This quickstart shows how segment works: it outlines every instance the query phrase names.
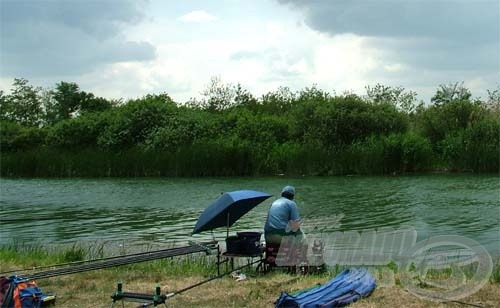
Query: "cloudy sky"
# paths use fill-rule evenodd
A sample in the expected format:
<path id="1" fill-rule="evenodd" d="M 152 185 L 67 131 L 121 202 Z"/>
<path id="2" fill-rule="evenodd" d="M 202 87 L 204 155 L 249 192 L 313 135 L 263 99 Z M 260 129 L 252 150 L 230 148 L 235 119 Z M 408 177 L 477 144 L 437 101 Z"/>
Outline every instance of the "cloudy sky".
<path id="1" fill-rule="evenodd" d="M 14 77 L 24 77 L 37 86 L 52 87 L 59 81 L 77 82 L 82 89 L 107 98 L 134 98 L 150 93 L 166 92 L 178 102 L 185 102 L 191 97 L 199 97 L 213 76 L 219 76 L 224 83 L 238 83 L 257 96 L 282 86 L 297 90 L 314 84 L 326 91 L 365 93 L 364 86 L 378 83 L 403 87 L 417 92 L 420 99 L 429 100 L 439 84 L 462 82 L 472 90 L 473 96 L 486 97 L 486 89 L 495 89 L 500 81 L 500 0 L 327 0 L 323 1 L 279 0 L 213 0 L 209 1 L 171 0 L 0 0 L 0 89 L 9 92 Z"/>

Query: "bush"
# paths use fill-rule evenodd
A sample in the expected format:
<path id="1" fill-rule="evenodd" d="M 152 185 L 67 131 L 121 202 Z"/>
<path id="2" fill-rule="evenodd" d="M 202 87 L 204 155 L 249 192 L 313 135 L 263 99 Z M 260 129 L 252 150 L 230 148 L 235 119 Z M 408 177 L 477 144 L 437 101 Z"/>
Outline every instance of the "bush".
<path id="1" fill-rule="evenodd" d="M 402 161 L 403 159 L 403 171 L 420 171 L 430 167 L 432 160 L 433 153 L 431 144 L 429 140 L 415 133 L 410 132 L 405 134 L 401 135 Z"/>
<path id="2" fill-rule="evenodd" d="M 41 146 L 45 143 L 46 135 L 47 135 L 46 130 L 33 127 L 27 127 L 20 125 L 16 123 L 5 121 L 0 122 L 0 148 L 2 152 L 16 151 L 21 150 L 26 150 L 36 148 Z"/>
<path id="3" fill-rule="evenodd" d="M 447 135 L 439 144 L 442 160 L 448 163 L 448 168 L 455 170 L 483 171 L 495 172 L 499 171 L 500 151 L 500 120 L 492 118 L 487 118 L 463 130 L 455 131 Z"/>
<path id="4" fill-rule="evenodd" d="M 106 128 L 109 124 L 109 119 L 103 114 L 93 113 L 95 114 L 90 114 L 69 120 L 63 120 L 56 123 L 56 124 L 49 128 L 47 139 L 47 145 L 52 146 L 66 148 L 79 148 L 94 147 L 97 143 L 99 136 Z"/>
<path id="5" fill-rule="evenodd" d="M 374 135 L 362 141 L 355 142 L 350 146 L 345 148 L 339 155 L 343 158 L 341 163 L 346 169 L 342 172 L 368 174 L 380 174 L 398 172 L 411 172 L 420 171 L 430 167 L 432 160 L 432 151 L 430 143 L 426 138 L 411 132 L 405 133 L 391 134 L 388 136 L 378 136 Z"/>
<path id="6" fill-rule="evenodd" d="M 464 137 L 466 146 L 465 151 L 465 158 L 467 163 L 467 167 L 475 171 L 479 171 L 500 172 L 500 119 L 491 117 L 493 118 L 487 118 L 473 126 L 466 129 L 464 133 Z"/>
<path id="7" fill-rule="evenodd" d="M 177 106 L 167 97 L 163 95 L 149 95 L 141 99 L 129 101 L 127 104 L 119 107 L 110 114 L 110 120 L 109 124 L 99 136 L 97 141 L 98 145 L 110 148 L 126 148 L 138 145 L 144 145 L 146 140 L 152 131 L 164 125 L 175 111 Z"/>

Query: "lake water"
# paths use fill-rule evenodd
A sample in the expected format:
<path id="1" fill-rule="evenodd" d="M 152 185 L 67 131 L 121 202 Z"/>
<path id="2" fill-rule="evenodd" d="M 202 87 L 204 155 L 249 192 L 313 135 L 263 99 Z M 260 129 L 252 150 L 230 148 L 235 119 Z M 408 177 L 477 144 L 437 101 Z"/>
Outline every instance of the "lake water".
<path id="1" fill-rule="evenodd" d="M 262 230 L 269 205 L 285 184 L 295 185 L 297 192 L 296 200 L 303 218 L 320 217 L 343 214 L 339 231 L 368 229 L 389 226 L 396 228 L 407 224 L 417 230 L 419 240 L 438 235 L 462 235 L 476 240 L 494 254 L 500 253 L 500 180 L 498 175 L 443 175 L 423 175 L 384 177 L 302 177 L 298 178 L 276 177 L 240 178 L 164 178 L 106 179 L 0 179 L 0 245 L 15 242 L 52 244 L 87 243 L 97 242 L 106 244 L 135 245 L 156 245 L 163 246 L 195 240 L 215 238 L 219 240 L 225 238 L 225 228 L 192 236 L 191 232 L 201 212 L 223 192 L 241 189 L 255 189 L 275 195 L 256 207 L 234 224 L 229 231 L 250 230 Z"/>

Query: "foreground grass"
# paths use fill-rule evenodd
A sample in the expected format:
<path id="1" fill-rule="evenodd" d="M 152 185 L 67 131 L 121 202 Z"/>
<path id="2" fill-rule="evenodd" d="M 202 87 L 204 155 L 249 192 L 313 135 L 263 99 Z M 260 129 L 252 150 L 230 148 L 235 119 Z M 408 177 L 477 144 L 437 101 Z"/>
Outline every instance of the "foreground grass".
<path id="1" fill-rule="evenodd" d="M 100 270 L 38 280 L 38 285 L 46 292 L 54 292 L 57 296 L 57 307 L 109 307 L 111 303 L 111 296 L 116 290 L 117 281 L 123 282 L 123 290 L 136 293 L 153 294 L 156 286 L 160 286 L 163 294 L 182 289 L 204 280 L 216 273 L 215 257 L 202 254 L 159 260 Z M 300 276 L 288 274 L 277 271 L 263 275 L 257 274 L 252 270 L 246 271 L 247 279 L 239 282 L 228 276 L 212 281 L 168 299 L 168 307 L 273 307 L 281 291 L 292 292 L 324 283 L 333 277 L 340 269 L 333 269 L 324 274 Z M 495 307 L 500 300 L 500 284 L 498 278 L 500 270 L 498 264 L 491 280 L 482 289 L 459 302 L 437 303 L 422 299 L 411 294 L 396 282 L 396 287 L 377 287 L 371 296 L 351 305 L 351 307 L 463 307 L 465 303 L 483 307 Z M 80 251 L 81 247 L 74 246 L 62 251 L 45 251 L 39 247 L 35 249 L 17 246 L 0 248 L 0 272 L 5 272 L 10 270 L 57 263 L 69 258 L 85 257 Z M 125 302 L 125 307 L 138 307 L 138 303 Z M 114 307 L 121 307 L 123 303 L 117 303 Z"/>

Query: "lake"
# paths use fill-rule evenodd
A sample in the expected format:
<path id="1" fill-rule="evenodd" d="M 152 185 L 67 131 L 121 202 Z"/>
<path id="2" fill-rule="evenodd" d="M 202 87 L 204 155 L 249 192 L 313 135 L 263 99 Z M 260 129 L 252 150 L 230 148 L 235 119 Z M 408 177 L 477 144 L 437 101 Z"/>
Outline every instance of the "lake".
<path id="1" fill-rule="evenodd" d="M 417 229 L 419 240 L 438 235 L 461 235 L 474 239 L 487 248 L 490 253 L 500 253 L 500 181 L 497 175 L 445 174 L 383 177 L 354 176 L 340 177 L 302 177 L 202 178 L 46 179 L 20 179 L 2 178 L 0 184 L 0 245 L 15 242 L 53 244 L 88 243 L 103 243 L 107 245 L 138 245 L 163 246 L 184 243 L 190 240 L 225 239 L 225 228 L 191 236 L 191 232 L 201 212 L 223 192 L 241 189 L 253 189 L 270 193 L 274 196 L 259 205 L 235 223 L 229 231 L 250 230 L 262 230 L 269 206 L 285 184 L 295 185 L 297 192 L 296 199 L 302 218 L 322 217 L 343 214 L 339 231 L 373 229 L 388 226 L 396 228 L 406 224 Z"/>

